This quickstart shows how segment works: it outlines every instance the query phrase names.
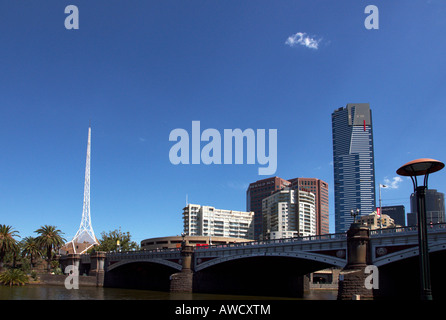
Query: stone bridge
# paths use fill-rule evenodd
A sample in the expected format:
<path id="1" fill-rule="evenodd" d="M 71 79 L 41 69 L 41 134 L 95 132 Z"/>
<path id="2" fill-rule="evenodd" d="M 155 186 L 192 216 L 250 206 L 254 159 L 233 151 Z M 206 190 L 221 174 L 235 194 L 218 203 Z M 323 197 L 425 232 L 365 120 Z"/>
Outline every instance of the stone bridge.
<path id="1" fill-rule="evenodd" d="M 347 264 L 347 234 L 332 234 L 284 239 L 238 243 L 194 248 L 193 258 L 191 268 L 196 272 L 214 265 L 232 260 L 254 257 L 263 257 L 268 256 L 287 257 L 319 262 L 342 268 Z M 370 230 L 370 235 L 368 263 L 379 267 L 384 265 L 411 257 L 418 256 L 418 236 L 416 227 L 403 227 L 399 228 Z M 158 263 L 172 268 L 179 271 L 182 269 L 182 263 L 181 248 L 176 249 L 170 249 L 147 251 L 131 251 L 119 253 L 107 253 L 106 270 L 110 270 L 129 263 L 143 262 Z M 446 223 L 430 225 L 428 230 L 429 252 L 446 250 Z"/>
<path id="2" fill-rule="evenodd" d="M 228 261 L 253 257 L 264 257 L 268 256 L 285 257 L 321 262 L 338 267 L 343 267 L 346 263 L 346 234 L 328 234 L 328 235 L 276 240 L 237 243 L 225 245 L 214 245 L 203 247 L 197 247 L 193 248 L 193 253 L 191 269 L 197 272 L 206 268 Z M 121 266 L 126 264 L 139 262 L 156 263 L 171 267 L 176 270 L 181 271 L 183 266 L 183 258 L 181 254 L 181 248 L 175 249 L 168 249 L 148 251 L 131 251 L 119 253 L 107 253 L 106 266 L 106 270 L 110 271 Z"/>
<path id="3" fill-rule="evenodd" d="M 414 292 L 415 296 L 418 289 L 418 235 L 416 227 L 372 230 L 361 226 L 361 231 L 316 236 L 199 247 L 184 246 L 180 248 L 149 251 L 137 251 L 106 253 L 103 258 L 104 286 L 195 292 L 252 294 L 257 295 L 275 295 L 300 296 L 306 288 L 305 277 L 310 273 L 330 267 L 348 270 L 360 266 L 358 270 L 367 265 L 375 265 L 379 271 L 379 290 L 374 290 L 384 297 L 397 294 L 402 296 Z M 442 260 L 446 258 L 446 224 L 436 224 L 428 227 L 428 236 L 429 250 L 432 268 L 433 290 L 439 293 L 446 282 L 443 278 Z"/>

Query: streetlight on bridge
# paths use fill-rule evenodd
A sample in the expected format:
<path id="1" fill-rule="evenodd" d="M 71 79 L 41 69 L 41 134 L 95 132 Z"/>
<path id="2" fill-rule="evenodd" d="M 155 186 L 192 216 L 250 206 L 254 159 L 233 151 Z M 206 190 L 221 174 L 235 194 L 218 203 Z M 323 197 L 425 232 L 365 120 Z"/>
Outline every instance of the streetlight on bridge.
<path id="1" fill-rule="evenodd" d="M 396 172 L 398 175 L 405 176 L 410 176 L 412 180 L 414 189 L 417 199 L 418 238 L 419 246 L 419 254 L 421 290 L 421 299 L 426 300 L 432 300 L 431 284 L 430 279 L 430 270 L 428 250 L 428 245 L 426 219 L 426 215 L 425 198 L 429 174 L 440 170 L 445 166 L 442 162 L 432 159 L 423 158 L 411 161 L 399 168 Z M 424 175 L 423 186 L 418 186 L 417 177 Z"/>
<path id="2" fill-rule="evenodd" d="M 350 211 L 352 218 L 353 216 L 353 223 L 356 223 L 356 216 L 358 216 L 360 211 L 360 209 L 355 209 L 357 210 L 351 209 L 351 213 Z"/>

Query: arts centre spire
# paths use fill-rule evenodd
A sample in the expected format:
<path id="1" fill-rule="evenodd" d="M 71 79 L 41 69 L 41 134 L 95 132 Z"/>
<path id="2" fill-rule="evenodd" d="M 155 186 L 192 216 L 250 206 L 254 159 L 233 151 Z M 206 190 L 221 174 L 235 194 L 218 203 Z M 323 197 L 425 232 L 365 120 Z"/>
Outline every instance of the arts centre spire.
<path id="1" fill-rule="evenodd" d="M 85 177 L 84 190 L 83 209 L 81 223 L 79 229 L 73 239 L 65 245 L 62 249 L 62 251 L 66 251 L 68 253 L 75 253 L 80 254 L 84 253 L 89 249 L 95 245 L 100 245 L 94 233 L 93 228 L 91 223 L 90 200 L 90 168 L 91 146 L 91 124 L 89 127 L 88 134 L 87 153 L 86 160 Z"/>

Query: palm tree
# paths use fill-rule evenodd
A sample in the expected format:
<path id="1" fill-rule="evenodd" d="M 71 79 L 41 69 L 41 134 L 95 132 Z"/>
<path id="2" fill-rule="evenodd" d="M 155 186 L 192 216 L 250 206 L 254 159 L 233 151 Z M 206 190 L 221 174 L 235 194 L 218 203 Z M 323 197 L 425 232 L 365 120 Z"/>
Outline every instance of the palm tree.
<path id="1" fill-rule="evenodd" d="M 28 277 L 22 270 L 18 269 L 10 269 L 0 274 L 0 284 L 9 285 L 9 286 L 18 285 L 23 285 L 29 282 L 29 278 Z"/>
<path id="2" fill-rule="evenodd" d="M 27 237 L 23 239 L 23 246 L 22 255 L 23 257 L 28 256 L 30 259 L 30 263 L 31 269 L 34 267 L 33 264 L 34 259 L 38 256 L 41 256 L 41 250 L 38 244 L 37 243 L 37 239 L 32 237 Z"/>
<path id="3" fill-rule="evenodd" d="M 3 261 L 6 254 L 6 253 L 16 251 L 18 248 L 17 241 L 14 237 L 16 236 L 17 231 L 13 230 L 14 229 L 10 226 L 0 224 L 0 272 L 3 268 Z"/>
<path id="4" fill-rule="evenodd" d="M 54 226 L 45 225 L 34 232 L 39 233 L 39 236 L 35 239 L 38 246 L 45 250 L 46 248 L 47 269 L 49 273 L 51 265 L 50 264 L 52 257 L 53 249 L 57 248 L 63 245 L 66 240 L 61 236 L 62 232 Z"/>

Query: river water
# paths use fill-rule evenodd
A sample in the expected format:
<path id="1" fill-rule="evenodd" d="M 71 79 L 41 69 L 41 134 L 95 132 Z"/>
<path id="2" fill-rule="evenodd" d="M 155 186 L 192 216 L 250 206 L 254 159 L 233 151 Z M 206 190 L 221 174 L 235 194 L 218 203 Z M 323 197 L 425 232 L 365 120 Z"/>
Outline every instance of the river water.
<path id="1" fill-rule="evenodd" d="M 329 290 L 312 291 L 306 294 L 302 299 L 298 299 L 278 297 L 270 297 L 227 295 L 190 293 L 173 293 L 156 291 L 113 288 L 85 287 L 69 290 L 62 286 L 38 285 L 29 285 L 17 287 L 0 286 L 0 300 L 336 300 L 337 291 Z"/>

